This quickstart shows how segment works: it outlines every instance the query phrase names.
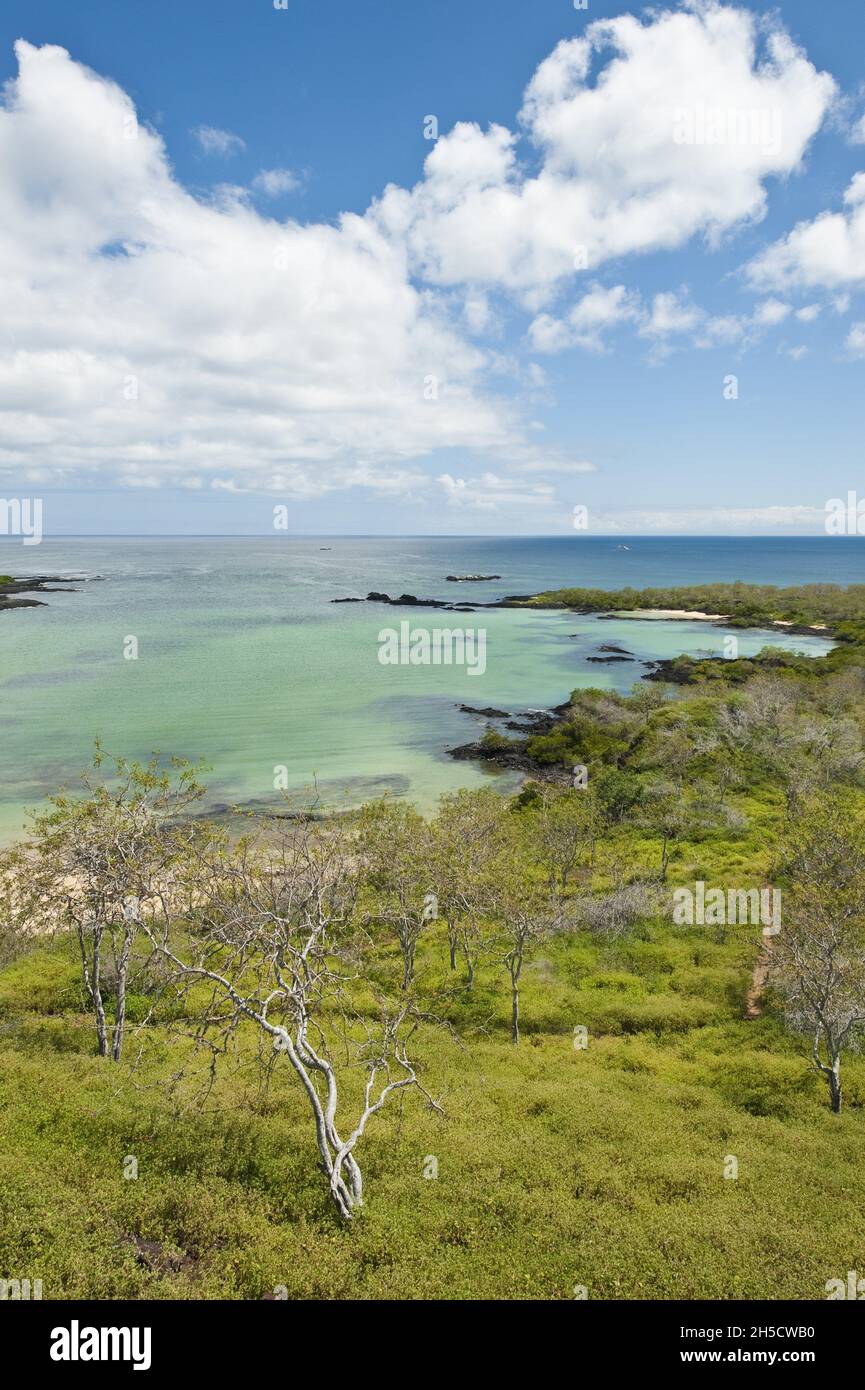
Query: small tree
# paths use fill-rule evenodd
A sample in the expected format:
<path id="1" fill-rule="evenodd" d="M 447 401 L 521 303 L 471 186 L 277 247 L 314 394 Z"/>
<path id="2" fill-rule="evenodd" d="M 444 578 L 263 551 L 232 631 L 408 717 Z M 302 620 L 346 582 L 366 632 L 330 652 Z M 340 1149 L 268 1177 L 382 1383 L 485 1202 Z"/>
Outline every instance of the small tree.
<path id="1" fill-rule="evenodd" d="M 357 908 L 358 882 L 357 841 L 352 823 L 299 820 L 287 831 L 266 830 L 230 847 L 214 835 L 191 869 L 196 905 L 192 930 L 187 931 L 166 906 L 143 919 L 144 929 L 188 996 L 200 1039 L 220 1053 L 251 1024 L 268 1046 L 259 1056 L 266 1067 L 283 1056 L 301 1084 L 312 1113 L 318 1152 L 332 1202 L 341 1219 L 349 1220 L 363 1201 L 363 1183 L 356 1150 L 369 1121 L 394 1093 L 411 1087 L 421 1091 L 433 1108 L 440 1109 L 422 1086 L 408 1048 L 424 1016 L 413 996 L 372 984 L 382 975 L 374 943 Z M 341 1120 L 345 1083 L 356 1068 L 364 1074 L 362 1093 L 350 1121 Z M 377 1014 L 371 1019 L 368 1002 L 371 989 L 377 998 Z M 206 1004 L 201 1003 L 200 984 L 209 986 Z"/>
<path id="2" fill-rule="evenodd" d="M 628 708 L 639 716 L 640 724 L 642 728 L 646 727 L 655 713 L 664 706 L 668 698 L 666 686 L 656 682 L 638 681 L 631 688 L 628 700 Z"/>
<path id="3" fill-rule="evenodd" d="M 865 833 L 853 807 L 844 800 L 812 802 L 789 835 L 783 850 L 783 864 L 791 877 L 791 888 L 785 896 L 784 923 L 773 952 L 772 976 L 783 992 L 789 1025 L 812 1038 L 812 1065 L 828 1082 L 832 1112 L 839 1113 L 842 1106 L 841 1063 L 843 1051 L 859 1047 L 865 1023 Z"/>
<path id="4" fill-rule="evenodd" d="M 514 853 L 499 885 L 494 908 L 500 943 L 503 949 L 500 959 L 509 979 L 511 996 L 511 1040 L 517 1046 L 520 1041 L 520 985 L 524 966 L 539 944 L 564 928 L 565 920 L 559 900 L 545 895 L 532 883 L 530 866 Z"/>
<path id="5" fill-rule="evenodd" d="M 441 798 L 437 814 L 432 824 L 432 872 L 439 913 L 447 925 L 450 968 L 455 970 L 457 953 L 461 949 L 467 970 L 467 986 L 472 988 L 477 959 L 484 946 L 481 924 L 493 899 L 502 857 L 505 853 L 510 826 L 505 805 L 498 794 L 490 789 L 464 790 Z"/>
<path id="6" fill-rule="evenodd" d="M 432 841 L 428 823 L 410 805 L 379 800 L 364 807 L 360 815 L 358 845 L 359 856 L 364 868 L 364 878 L 376 898 L 370 913 L 371 919 L 390 927 L 395 933 L 403 960 L 403 989 L 408 990 L 414 978 L 418 943 L 428 924 L 436 919 L 438 912 L 432 865 Z"/>
<path id="7" fill-rule="evenodd" d="M 34 817 L 32 837 L 21 855 L 17 908 L 34 931 L 72 930 L 78 941 L 83 989 L 94 1015 L 98 1054 L 120 1061 L 125 1036 L 127 991 L 134 944 L 139 933 L 141 912 L 158 896 L 170 892 L 175 869 L 196 833 L 195 824 L 184 821 L 204 792 L 197 780 L 197 770 L 183 760 L 175 759 L 164 769 L 156 756 L 146 765 L 116 757 L 108 760 L 106 777 L 100 775 L 106 758 L 97 744 L 92 773 L 83 775 L 84 794 L 62 793 L 50 798 L 51 810 Z M 114 1024 L 109 1024 L 105 996 L 114 994 Z"/>
<path id="8" fill-rule="evenodd" d="M 648 785 L 640 819 L 643 825 L 661 840 L 659 875 L 661 882 L 666 881 L 671 845 L 687 834 L 691 820 L 683 790 L 669 783 L 658 781 Z"/>
<path id="9" fill-rule="evenodd" d="M 550 892 L 566 892 L 569 879 L 583 856 L 593 861 L 600 820 L 596 798 L 592 788 L 562 790 L 546 785 L 540 789 L 536 807 L 528 822 L 532 851 L 547 873 Z"/>

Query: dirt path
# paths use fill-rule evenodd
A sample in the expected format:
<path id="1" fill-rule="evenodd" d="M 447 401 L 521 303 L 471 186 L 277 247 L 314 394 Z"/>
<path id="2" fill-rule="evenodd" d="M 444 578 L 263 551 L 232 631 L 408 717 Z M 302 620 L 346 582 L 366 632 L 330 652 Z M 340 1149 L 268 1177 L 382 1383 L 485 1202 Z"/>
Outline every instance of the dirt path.
<path id="1" fill-rule="evenodd" d="M 761 1017 L 764 1005 L 763 997 L 771 961 L 771 938 L 764 937 L 762 949 L 755 963 L 750 986 L 746 995 L 744 1018 L 749 1019 L 755 1019 Z"/>

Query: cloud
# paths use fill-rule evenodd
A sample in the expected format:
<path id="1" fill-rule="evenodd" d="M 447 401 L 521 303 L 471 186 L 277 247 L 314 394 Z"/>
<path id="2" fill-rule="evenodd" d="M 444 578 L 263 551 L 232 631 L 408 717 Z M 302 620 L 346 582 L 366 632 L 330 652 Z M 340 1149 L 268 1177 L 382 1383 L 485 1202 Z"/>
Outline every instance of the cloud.
<path id="1" fill-rule="evenodd" d="M 0 361 L 0 472 L 53 485 L 106 483 L 213 487 L 315 497 L 339 487 L 405 494 L 427 485 L 415 462 L 447 448 L 496 459 L 508 473 L 576 472 L 581 461 L 538 446 L 524 412 L 544 380 L 477 343 L 499 327 L 502 290 L 530 308 L 529 342 L 540 353 L 575 346 L 600 353 L 611 331 L 628 324 L 655 342 L 733 340 L 735 318 L 711 318 L 682 296 L 658 294 L 648 308 L 626 286 L 592 283 L 565 312 L 550 313 L 551 301 L 587 262 L 591 270 L 609 258 L 679 246 L 698 233 L 711 240 L 765 212 L 767 179 L 796 170 L 834 95 L 834 82 L 814 68 L 776 23 L 709 0 L 679 10 L 597 21 L 580 38 L 563 42 L 540 64 L 526 91 L 518 130 L 460 122 L 433 146 L 414 189 L 388 188 L 364 215 L 344 214 L 332 225 L 276 219 L 253 201 L 291 191 L 292 170 L 260 170 L 247 189 L 228 182 L 197 198 L 177 182 L 160 135 L 139 122 L 128 95 L 54 46 L 16 45 L 20 75 L 7 85 L 0 113 L 0 252 L 5 280 Z M 552 487 L 482 472 L 462 480 L 448 472 L 454 495 L 536 506 Z M 202 124 L 194 132 L 204 152 L 225 157 L 245 147 L 239 136 Z M 708 139 L 714 107 L 773 116 L 766 126 L 723 122 L 722 140 Z M 492 390 L 495 375 L 509 375 L 510 399 Z M 693 116 L 684 140 L 677 137 L 683 111 Z"/>
<path id="2" fill-rule="evenodd" d="M 454 477 L 449 473 L 442 474 L 436 480 L 442 489 L 449 505 L 487 511 L 495 511 L 503 507 L 549 506 L 555 496 L 555 489 L 547 483 L 527 483 L 501 477 L 488 471 L 478 478 L 463 479 Z"/>
<path id="3" fill-rule="evenodd" d="M 413 489 L 422 477 L 409 463 L 442 447 L 499 454 L 531 448 L 516 405 L 488 391 L 488 358 L 452 324 L 445 303 L 410 284 L 404 253 L 368 219 L 348 214 L 332 225 L 275 221 L 232 193 L 206 201 L 192 196 L 175 180 L 160 136 L 137 122 L 132 102 L 118 87 L 73 61 L 62 48 L 18 43 L 19 72 L 0 107 L 0 182 L 4 211 L 0 235 L 5 310 L 0 328 L 0 408 L 4 413 L 0 470 L 17 480 L 38 479 L 45 485 L 177 483 L 199 476 L 205 487 L 253 488 L 296 497 L 315 497 L 337 488 L 363 487 L 383 493 Z"/>
<path id="4" fill-rule="evenodd" d="M 774 20 L 760 25 L 749 12 L 704 0 L 681 12 L 653 12 L 645 23 L 627 15 L 590 24 L 583 37 L 563 41 L 538 68 L 527 89 L 520 119 L 522 129 L 535 151 L 535 171 L 519 164 L 516 134 L 497 124 L 485 131 L 465 121 L 440 138 L 426 161 L 424 178 L 410 191 L 390 185 L 372 212 L 385 234 L 407 245 L 413 266 L 432 283 L 497 286 L 517 293 L 538 309 L 578 263 L 594 271 L 611 257 L 677 247 L 698 233 L 715 240 L 737 224 L 762 218 L 766 208 L 765 180 L 796 171 L 835 94 L 833 78 L 817 71 Z M 717 129 L 712 113 L 724 117 Z"/>
<path id="5" fill-rule="evenodd" d="M 791 305 L 773 298 L 770 298 L 755 307 L 752 321 L 758 326 L 773 327 L 784 321 L 789 315 L 791 311 Z"/>
<path id="6" fill-rule="evenodd" d="M 619 285 L 606 290 L 596 284 L 562 320 L 547 314 L 538 315 L 529 326 L 529 341 L 534 351 L 548 355 L 578 347 L 597 352 L 608 349 L 604 334 L 624 324 L 635 325 L 639 336 L 652 342 L 649 361 L 659 361 L 675 349 L 691 345 L 703 349 L 732 344 L 750 346 L 787 319 L 791 312 L 791 305 L 773 298 L 760 302 L 750 315 L 713 316 L 692 301 L 687 290 L 658 292 L 647 306 L 638 292 Z M 815 317 L 813 312 L 804 318 Z"/>
<path id="7" fill-rule="evenodd" d="M 764 534 L 774 532 L 786 532 L 794 534 L 812 534 L 825 531 L 825 506 L 791 505 L 776 505 L 759 507 L 700 507 L 657 509 L 625 509 L 605 512 L 589 511 L 589 533 L 633 535 L 646 534 Z"/>
<path id="8" fill-rule="evenodd" d="M 553 456 L 542 456 L 518 466 L 522 473 L 539 473 L 569 475 L 585 474 L 597 471 L 596 465 L 586 460 L 560 460 Z"/>
<path id="9" fill-rule="evenodd" d="M 849 354 L 854 357 L 865 357 L 865 323 L 859 322 L 851 326 L 845 341 L 845 346 Z"/>
<path id="10" fill-rule="evenodd" d="M 529 326 L 529 340 L 534 350 L 543 353 L 555 353 L 574 345 L 597 352 L 604 351 L 604 333 L 624 323 L 638 319 L 641 313 L 639 295 L 619 285 L 607 289 L 599 285 L 594 286 L 575 304 L 565 320 L 557 320 L 546 314 L 538 315 Z"/>
<path id="11" fill-rule="evenodd" d="M 479 335 L 489 332 L 496 320 L 488 298 L 484 293 L 472 293 L 467 296 L 463 308 L 463 318 L 468 329 L 471 333 Z"/>
<path id="12" fill-rule="evenodd" d="M 654 296 L 650 315 L 639 331 L 644 335 L 652 337 L 665 338 L 672 335 L 690 332 L 698 326 L 704 317 L 703 312 L 689 302 L 682 302 L 675 293 L 663 292 Z"/>
<path id="13" fill-rule="evenodd" d="M 242 151 L 246 148 L 244 140 L 240 136 L 221 129 L 205 125 L 201 125 L 194 128 L 191 132 L 197 140 L 205 154 L 226 157 L 233 155 Z"/>
<path id="14" fill-rule="evenodd" d="M 269 197 L 277 197 L 296 190 L 301 186 L 302 181 L 300 177 L 289 169 L 277 168 L 278 169 L 262 170 L 252 179 L 252 187 L 254 191 L 259 192 Z"/>
<path id="15" fill-rule="evenodd" d="M 800 222 L 788 235 L 769 246 L 745 267 L 748 281 L 757 288 L 800 289 L 826 288 L 830 290 L 865 284 L 865 173 L 859 172 L 853 178 L 844 194 L 845 211 L 825 211 L 814 219 Z"/>

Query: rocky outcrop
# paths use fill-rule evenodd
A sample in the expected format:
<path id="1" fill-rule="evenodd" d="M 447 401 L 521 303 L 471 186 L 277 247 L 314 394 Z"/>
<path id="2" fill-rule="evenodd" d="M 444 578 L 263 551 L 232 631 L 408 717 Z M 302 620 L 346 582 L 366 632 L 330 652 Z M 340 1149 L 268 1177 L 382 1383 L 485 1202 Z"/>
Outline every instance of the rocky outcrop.
<path id="1" fill-rule="evenodd" d="M 22 598 L 21 595 L 35 593 L 70 592 L 80 592 L 77 588 L 68 588 L 70 581 L 62 577 L 42 575 L 18 579 L 7 577 L 0 579 L 0 609 L 29 608 L 46 605 L 42 599 Z M 75 583 L 93 582 L 85 580 L 76 580 Z"/>

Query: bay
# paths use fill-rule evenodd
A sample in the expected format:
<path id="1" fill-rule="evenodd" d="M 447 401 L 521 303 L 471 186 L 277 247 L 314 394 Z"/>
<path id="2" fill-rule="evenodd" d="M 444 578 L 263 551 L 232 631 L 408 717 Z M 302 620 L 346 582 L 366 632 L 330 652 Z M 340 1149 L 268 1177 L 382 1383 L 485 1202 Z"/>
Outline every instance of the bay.
<path id="1" fill-rule="evenodd" d="M 87 766 L 97 734 L 109 752 L 145 759 L 154 749 L 208 762 L 211 806 L 276 804 L 275 770 L 284 767 L 290 789 L 317 787 L 327 805 L 350 805 L 388 790 L 428 809 L 443 791 L 490 782 L 508 791 L 516 779 L 448 758 L 446 748 L 478 738 L 488 721 L 459 711 L 459 704 L 504 709 L 515 715 L 560 703 L 577 686 L 627 690 L 645 669 L 639 662 L 685 653 L 721 655 L 725 629 L 697 622 L 583 618 L 566 614 L 484 609 L 464 616 L 330 601 L 375 590 L 472 603 L 570 585 L 610 588 L 735 581 L 779 584 L 865 581 L 865 538 L 584 537 L 571 538 L 411 537 L 165 537 L 46 539 L 39 548 L 0 542 L 0 570 L 17 575 L 47 573 L 88 579 L 76 593 L 53 593 L 43 607 L 0 614 L 0 700 L 2 704 L 0 842 L 19 837 L 27 810 Z M 379 632 L 408 618 L 413 627 L 484 628 L 487 662 L 482 676 L 454 666 L 383 666 L 379 661 Z M 746 656 L 771 643 L 816 655 L 827 648 L 820 638 L 740 630 L 739 653 Z M 602 643 L 625 647 L 635 662 L 591 664 Z M 447 574 L 499 574 L 494 582 L 448 583 Z M 124 659 L 130 636 L 137 640 L 138 660 Z"/>

